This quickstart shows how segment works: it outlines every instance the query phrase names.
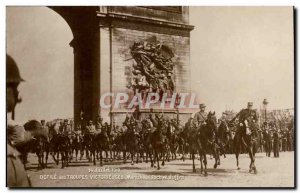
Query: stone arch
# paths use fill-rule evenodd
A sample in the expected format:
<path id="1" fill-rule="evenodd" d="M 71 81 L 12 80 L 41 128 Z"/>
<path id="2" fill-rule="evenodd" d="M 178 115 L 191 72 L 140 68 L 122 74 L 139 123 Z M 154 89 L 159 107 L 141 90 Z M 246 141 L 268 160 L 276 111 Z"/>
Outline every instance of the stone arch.
<path id="1" fill-rule="evenodd" d="M 79 123 L 81 111 L 83 112 L 86 120 L 95 120 L 98 114 L 99 109 L 100 91 L 100 40 L 99 23 L 97 13 L 100 7 L 94 6 L 85 7 L 83 6 L 49 6 L 47 7 L 59 14 L 69 25 L 73 34 L 73 39 L 70 43 L 70 46 L 73 47 L 74 59 L 74 116 L 75 124 Z"/>

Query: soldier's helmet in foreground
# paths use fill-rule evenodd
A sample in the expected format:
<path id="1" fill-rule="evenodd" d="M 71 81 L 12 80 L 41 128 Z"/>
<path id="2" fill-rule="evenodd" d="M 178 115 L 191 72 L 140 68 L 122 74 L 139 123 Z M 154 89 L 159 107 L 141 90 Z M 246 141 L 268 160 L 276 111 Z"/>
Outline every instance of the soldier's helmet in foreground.
<path id="1" fill-rule="evenodd" d="M 20 75 L 19 69 L 16 63 L 12 57 L 7 54 L 6 57 L 6 70 L 7 68 L 6 75 L 6 83 L 21 83 L 19 82 L 24 81 Z"/>

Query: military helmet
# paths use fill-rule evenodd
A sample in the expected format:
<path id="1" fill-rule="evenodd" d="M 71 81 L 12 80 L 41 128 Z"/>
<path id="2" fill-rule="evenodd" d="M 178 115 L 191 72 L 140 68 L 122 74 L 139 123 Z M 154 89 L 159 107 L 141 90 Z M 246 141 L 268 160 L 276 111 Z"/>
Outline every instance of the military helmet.
<path id="1" fill-rule="evenodd" d="M 198 106 L 201 108 L 205 108 L 207 106 L 203 103 Z"/>
<path id="2" fill-rule="evenodd" d="M 6 70 L 7 68 L 6 75 L 6 83 L 18 83 L 22 81 L 25 81 L 21 78 L 20 73 L 18 67 L 16 63 L 12 57 L 7 54 L 6 55 Z"/>

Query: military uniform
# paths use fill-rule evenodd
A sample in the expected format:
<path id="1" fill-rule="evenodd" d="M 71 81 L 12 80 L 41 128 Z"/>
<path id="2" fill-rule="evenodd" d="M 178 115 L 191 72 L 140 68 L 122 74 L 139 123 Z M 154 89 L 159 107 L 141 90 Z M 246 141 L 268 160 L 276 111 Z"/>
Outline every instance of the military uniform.
<path id="1" fill-rule="evenodd" d="M 244 128 L 247 135 L 251 133 L 250 129 L 249 121 L 251 121 L 253 123 L 257 123 L 258 119 L 258 118 L 257 114 L 255 110 L 250 109 L 246 108 L 248 109 L 243 109 L 232 119 L 235 120 L 238 116 L 239 124 L 240 122 L 239 128 Z"/>
<path id="2" fill-rule="evenodd" d="M 24 166 L 20 159 L 19 158 L 20 153 L 13 147 L 8 143 L 7 146 L 7 186 L 10 187 L 31 187 L 31 183 L 30 180 L 25 171 Z"/>
<path id="3" fill-rule="evenodd" d="M 273 147 L 274 157 L 279 157 L 279 133 L 277 129 L 274 129 L 273 136 Z"/>
<path id="4" fill-rule="evenodd" d="M 7 142 L 7 147 L 6 162 L 7 172 L 6 176 L 7 180 L 7 187 L 30 187 L 31 183 L 25 171 L 24 166 L 19 157 L 19 153 L 12 145 L 17 143 L 21 143 L 31 139 L 31 132 L 26 132 L 22 126 L 12 125 L 8 119 L 7 124 L 8 135 Z M 7 98 L 6 96 L 7 112 L 12 112 L 12 120 L 14 117 L 15 107 L 17 103 L 21 102 L 21 98 L 17 95 L 19 94 L 17 88 L 20 82 L 25 81 L 21 77 L 18 67 L 15 61 L 8 55 L 6 55 L 6 90 Z"/>
<path id="5" fill-rule="evenodd" d="M 206 124 L 208 114 L 205 111 L 206 104 L 205 106 L 205 104 L 201 104 L 199 105 L 200 111 L 196 113 L 193 120 L 193 124 L 197 126 L 201 126 Z"/>
<path id="6" fill-rule="evenodd" d="M 90 125 L 86 126 L 87 131 L 90 133 L 94 133 L 96 130 L 95 126 L 93 125 Z"/>
<path id="7" fill-rule="evenodd" d="M 200 112 L 202 111 L 198 112 L 195 114 L 194 120 L 197 122 L 195 123 L 201 125 L 199 126 L 206 124 L 207 116 L 208 114 L 205 112 Z"/>

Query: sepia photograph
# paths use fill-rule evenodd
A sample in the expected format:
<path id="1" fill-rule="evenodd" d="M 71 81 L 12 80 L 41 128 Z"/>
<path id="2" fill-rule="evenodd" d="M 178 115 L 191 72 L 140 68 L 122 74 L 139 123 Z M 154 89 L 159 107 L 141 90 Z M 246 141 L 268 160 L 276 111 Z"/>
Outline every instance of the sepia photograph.
<path id="1" fill-rule="evenodd" d="M 53 6 L 11 6 L 5 6 L 6 81 L 6 187 L 11 188 L 198 188 L 296 188 L 296 183 L 295 91 L 296 86 L 295 41 L 295 8 L 291 6 Z"/>

